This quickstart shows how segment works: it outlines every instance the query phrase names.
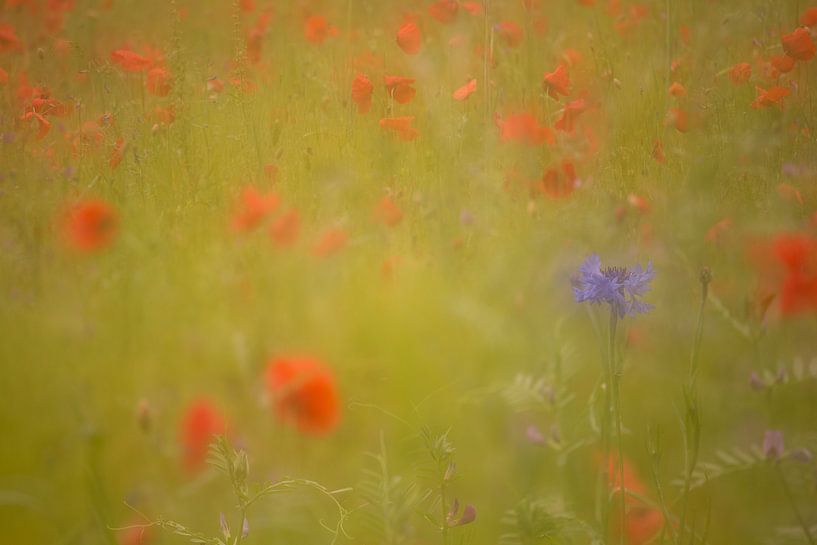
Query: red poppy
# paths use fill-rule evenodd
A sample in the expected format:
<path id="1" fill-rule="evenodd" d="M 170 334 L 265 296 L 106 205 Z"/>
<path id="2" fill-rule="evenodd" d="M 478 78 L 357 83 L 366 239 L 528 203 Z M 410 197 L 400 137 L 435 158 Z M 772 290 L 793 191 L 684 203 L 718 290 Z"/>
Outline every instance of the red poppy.
<path id="1" fill-rule="evenodd" d="M 329 24 L 325 18 L 319 15 L 314 15 L 307 18 L 304 23 L 304 35 L 307 40 L 316 44 L 322 44 L 328 37 L 337 35 L 337 29 Z"/>
<path id="2" fill-rule="evenodd" d="M 421 33 L 419 27 L 413 22 L 407 20 L 399 29 L 396 36 L 396 41 L 399 47 L 408 55 L 414 55 L 420 52 L 421 44 Z"/>
<path id="3" fill-rule="evenodd" d="M 279 204 L 280 199 L 276 193 L 270 192 L 265 195 L 260 193 L 254 186 L 248 186 L 243 191 L 241 200 L 233 216 L 232 226 L 235 231 L 244 232 L 252 230 L 260 224 L 267 215 L 275 211 Z"/>
<path id="4" fill-rule="evenodd" d="M 683 85 L 678 82 L 673 82 L 669 88 L 668 91 L 670 95 L 677 97 L 686 96 L 687 92 Z"/>
<path id="5" fill-rule="evenodd" d="M 431 4 L 428 8 L 429 15 L 438 21 L 447 24 L 454 21 L 458 12 L 458 3 L 454 0 L 439 0 Z"/>
<path id="6" fill-rule="evenodd" d="M 348 239 L 348 235 L 345 230 L 338 228 L 332 228 L 325 231 L 313 247 L 312 251 L 314 255 L 321 257 L 328 257 L 337 253 L 344 248 Z"/>
<path id="7" fill-rule="evenodd" d="M 666 161 L 666 157 L 664 151 L 662 142 L 659 139 L 654 142 L 653 148 L 652 155 L 655 160 L 659 163 L 663 163 Z"/>
<path id="8" fill-rule="evenodd" d="M 119 49 L 111 52 L 111 60 L 127 72 L 138 72 L 148 70 L 154 63 L 148 58 L 127 49 Z"/>
<path id="9" fill-rule="evenodd" d="M 790 72 L 794 67 L 796 63 L 796 60 L 789 56 L 784 54 L 785 55 L 775 55 L 769 58 L 771 66 L 781 74 Z"/>
<path id="10" fill-rule="evenodd" d="M 753 248 L 756 260 L 761 269 L 761 282 L 770 286 L 770 291 L 778 294 L 780 309 L 782 316 L 790 316 L 808 312 L 817 312 L 817 239 L 810 235 L 798 233 L 781 233 L 770 241 L 761 242 Z"/>
<path id="11" fill-rule="evenodd" d="M 671 125 L 675 127 L 675 129 L 682 133 L 686 133 L 689 129 L 689 123 L 688 116 L 685 110 L 678 108 L 671 108 L 667 114 L 665 121 L 665 125 Z"/>
<path id="12" fill-rule="evenodd" d="M 280 246 L 287 246 L 291 245 L 297 240 L 300 229 L 300 220 L 296 209 L 292 209 L 283 214 L 272 223 L 269 233 L 271 238 L 274 243 Z"/>
<path id="13" fill-rule="evenodd" d="M 731 81 L 736 85 L 744 83 L 748 81 L 751 76 L 752 70 L 750 64 L 746 62 L 742 62 L 735 65 L 729 70 L 729 76 Z"/>
<path id="14" fill-rule="evenodd" d="M 409 102 L 414 98 L 417 90 L 410 86 L 415 82 L 415 79 L 401 76 L 384 76 L 384 80 L 387 92 L 395 101 L 401 104 L 405 104 Z"/>
<path id="15" fill-rule="evenodd" d="M 548 197 L 552 199 L 559 199 L 567 197 L 579 186 L 580 181 L 576 175 L 574 167 L 572 163 L 568 161 L 563 161 L 561 167 L 562 172 L 555 168 L 550 168 L 546 170 L 541 180 L 535 184 L 538 189 Z"/>
<path id="16" fill-rule="evenodd" d="M 499 23 L 495 27 L 497 35 L 505 42 L 508 47 L 514 48 L 520 45 L 524 36 L 522 28 L 517 24 L 515 22 L 506 20 Z"/>
<path id="17" fill-rule="evenodd" d="M 123 159 L 124 158 L 125 144 L 125 139 L 119 138 L 116 142 L 112 150 L 109 162 L 109 166 L 113 169 L 117 168 Z"/>
<path id="18" fill-rule="evenodd" d="M 146 88 L 151 94 L 162 97 L 166 96 L 169 92 L 171 88 L 170 81 L 171 76 L 169 71 L 162 67 L 154 67 L 147 72 Z"/>
<path id="19" fill-rule="evenodd" d="M 315 435 L 323 435 L 335 430 L 340 420 L 340 405 L 334 377 L 330 370 L 316 358 L 308 356 L 285 356 L 270 360 L 266 370 L 266 383 L 273 400 L 275 411 L 283 422 L 294 425 L 303 433 Z"/>
<path id="20" fill-rule="evenodd" d="M 34 111 L 30 111 L 20 116 L 20 121 L 25 122 L 29 122 L 33 119 L 36 121 L 38 129 L 36 140 L 40 140 L 46 136 L 50 130 L 52 124 L 42 115 Z"/>
<path id="21" fill-rule="evenodd" d="M 463 101 L 476 91 L 477 83 L 476 79 L 471 79 L 464 85 L 453 92 L 452 97 L 456 100 Z"/>
<path id="22" fill-rule="evenodd" d="M 481 15 L 483 12 L 483 5 L 479 2 L 471 1 L 461 2 L 461 7 L 469 13 L 470 15 L 475 16 Z"/>
<path id="23" fill-rule="evenodd" d="M 817 6 L 808 8 L 802 13 L 800 19 L 800 23 L 808 27 L 812 27 L 817 26 Z"/>
<path id="24" fill-rule="evenodd" d="M 776 104 L 781 105 L 783 99 L 791 93 L 791 88 L 779 86 L 774 86 L 767 90 L 764 89 L 758 86 L 756 87 L 757 95 L 756 99 L 752 102 L 751 106 L 754 108 L 765 108 Z"/>
<path id="25" fill-rule="evenodd" d="M 87 253 L 97 251 L 107 247 L 113 242 L 117 232 L 118 220 L 116 212 L 111 205 L 99 199 L 90 199 L 72 205 L 64 214 L 62 222 L 62 228 L 64 239 L 69 246 L 79 251 Z"/>
<path id="26" fill-rule="evenodd" d="M 8 83 L 9 78 L 8 74 L 4 69 L 0 68 L 0 84 L 4 85 Z"/>
<path id="27" fill-rule="evenodd" d="M 796 60 L 805 61 L 812 59 L 817 51 L 817 48 L 812 40 L 808 29 L 801 27 L 789 34 L 783 35 L 781 41 L 786 54 Z"/>
<path id="28" fill-rule="evenodd" d="M 546 143 L 551 145 L 555 142 L 552 131 L 547 126 L 540 126 L 534 115 L 527 113 L 508 114 L 504 119 L 496 116 L 495 121 L 500 130 L 500 139 L 504 141 L 515 141 L 533 146 L 537 146 Z"/>
<path id="29" fill-rule="evenodd" d="M 0 53 L 16 50 L 22 50 L 22 44 L 16 33 L 15 27 L 5 23 L 0 23 Z"/>
<path id="30" fill-rule="evenodd" d="M 543 88 L 552 99 L 559 100 L 559 95 L 568 96 L 569 93 L 568 88 L 570 84 L 570 81 L 565 64 L 560 63 L 555 70 L 549 73 L 545 73 L 543 77 Z"/>
<path id="31" fill-rule="evenodd" d="M 416 139 L 419 135 L 418 130 L 412 126 L 414 120 L 414 116 L 400 116 L 402 117 L 383 118 L 379 120 L 380 126 L 396 135 L 400 140 L 409 141 Z"/>
<path id="32" fill-rule="evenodd" d="M 401 221 L 403 214 L 399 207 L 386 195 L 377 205 L 374 211 L 374 215 L 377 220 L 388 226 L 395 226 Z"/>
<path id="33" fill-rule="evenodd" d="M 371 106 L 372 99 L 373 85 L 369 79 L 363 73 L 358 73 L 352 83 L 352 88 L 351 92 L 353 101 L 357 104 L 358 113 L 361 114 L 368 112 Z"/>
<path id="34" fill-rule="evenodd" d="M 195 472 L 200 470 L 204 467 L 207 456 L 209 446 L 215 436 L 225 433 L 226 429 L 225 419 L 210 400 L 203 398 L 193 402 L 186 408 L 180 424 L 180 441 L 183 451 L 183 464 L 188 471 Z"/>
<path id="35" fill-rule="evenodd" d="M 572 132 L 576 121 L 580 114 L 581 114 L 588 109 L 588 105 L 584 99 L 577 99 L 566 104 L 563 110 L 561 117 L 555 122 L 554 127 L 558 130 L 566 132 Z"/>

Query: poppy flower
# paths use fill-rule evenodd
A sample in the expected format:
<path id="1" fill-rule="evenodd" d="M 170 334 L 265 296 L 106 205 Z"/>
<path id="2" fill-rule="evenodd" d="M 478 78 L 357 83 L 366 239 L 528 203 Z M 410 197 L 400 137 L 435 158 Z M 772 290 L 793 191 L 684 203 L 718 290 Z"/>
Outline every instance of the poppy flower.
<path id="1" fill-rule="evenodd" d="M 127 49 L 119 49 L 111 52 L 111 60 L 116 64 L 126 71 L 131 72 L 138 72 L 148 70 L 154 63 L 148 58 Z"/>
<path id="2" fill-rule="evenodd" d="M 569 93 L 568 88 L 570 84 L 570 81 L 565 64 L 560 63 L 555 70 L 549 73 L 545 73 L 543 77 L 543 87 L 544 89 L 550 97 L 558 101 L 559 99 L 559 95 L 568 96 Z"/>
<path id="3" fill-rule="evenodd" d="M 669 88 L 668 91 L 670 95 L 677 97 L 686 96 L 687 92 L 683 85 L 678 82 L 673 82 Z"/>
<path id="4" fill-rule="evenodd" d="M 348 235 L 345 230 L 338 228 L 331 228 L 324 232 L 312 249 L 313 254 L 320 257 L 328 257 L 337 253 L 344 248 L 348 239 Z"/>
<path id="5" fill-rule="evenodd" d="M 507 115 L 504 119 L 495 116 L 495 121 L 500 130 L 500 139 L 503 141 L 515 141 L 533 146 L 537 146 L 545 143 L 552 145 L 555 141 L 552 132 L 549 127 L 540 126 L 534 115 L 528 113 L 517 113 Z"/>
<path id="6" fill-rule="evenodd" d="M 166 96 L 169 92 L 171 88 L 170 81 L 170 73 L 167 69 L 160 67 L 154 67 L 147 72 L 146 88 L 151 94 L 162 97 Z"/>
<path id="7" fill-rule="evenodd" d="M 50 130 L 52 124 L 42 115 L 34 111 L 30 111 L 20 116 L 20 121 L 27 122 L 33 119 L 36 121 L 38 128 L 37 137 L 36 135 L 37 140 L 40 140 L 46 136 Z"/>
<path id="8" fill-rule="evenodd" d="M 780 105 L 783 99 L 791 93 L 791 88 L 779 86 L 774 86 L 767 90 L 764 89 L 758 86 L 756 87 L 757 95 L 756 99 L 752 102 L 751 106 L 756 109 L 768 107 L 776 104 Z"/>
<path id="9" fill-rule="evenodd" d="M 479 2 L 471 1 L 461 2 L 461 7 L 469 13 L 470 15 L 475 16 L 481 15 L 483 12 L 483 5 Z"/>
<path id="10" fill-rule="evenodd" d="M 8 83 L 9 78 L 8 74 L 4 69 L 0 68 L 0 84 L 4 85 Z"/>
<path id="11" fill-rule="evenodd" d="M 808 8 L 801 14 L 800 19 L 800 23 L 805 26 L 810 27 L 817 26 L 817 6 Z"/>
<path id="12" fill-rule="evenodd" d="M 673 108 L 668 111 L 664 124 L 673 126 L 677 130 L 682 133 L 688 132 L 689 126 L 688 115 L 683 109 L 677 108 Z"/>
<path id="13" fill-rule="evenodd" d="M 576 174 L 572 163 L 568 161 L 563 161 L 561 174 L 556 168 L 551 168 L 546 170 L 541 180 L 538 182 L 537 187 L 548 197 L 552 199 L 560 199 L 569 196 L 578 186 L 580 182 Z"/>
<path id="14" fill-rule="evenodd" d="M 659 163 L 663 163 L 666 161 L 666 157 L 664 151 L 662 142 L 659 139 L 654 142 L 653 148 L 652 155 L 655 160 Z"/>
<path id="15" fill-rule="evenodd" d="M 415 82 L 415 79 L 401 76 L 384 76 L 384 80 L 387 92 L 395 101 L 401 104 L 405 104 L 409 102 L 414 98 L 417 90 L 410 86 Z"/>
<path id="16" fill-rule="evenodd" d="M 357 103 L 358 114 L 364 114 L 368 112 L 371 106 L 373 89 L 373 85 L 369 79 L 363 73 L 358 73 L 352 83 L 352 88 L 351 92 L 353 102 Z"/>
<path id="17" fill-rule="evenodd" d="M 271 192 L 265 195 L 260 193 L 254 186 L 248 186 L 243 191 L 241 200 L 233 216 L 232 226 L 235 231 L 242 232 L 250 231 L 259 225 L 267 215 L 273 212 L 277 209 L 280 200 L 277 194 Z"/>
<path id="18" fill-rule="evenodd" d="M 452 96 L 455 100 L 462 101 L 466 100 L 468 97 L 476 91 L 477 83 L 476 79 L 471 79 L 464 85 L 453 92 Z"/>
<path id="19" fill-rule="evenodd" d="M 412 126 L 414 120 L 414 116 L 400 116 L 402 117 L 383 118 L 379 120 L 380 126 L 386 130 L 390 131 L 397 136 L 400 140 L 407 141 L 411 141 L 415 139 L 419 136 L 418 130 Z"/>
<path id="20" fill-rule="evenodd" d="M 784 54 L 785 55 L 775 55 L 770 57 L 769 61 L 772 67 L 776 70 L 781 74 L 787 73 L 791 71 L 794 67 L 796 63 L 796 60 L 789 56 Z"/>
<path id="21" fill-rule="evenodd" d="M 743 62 L 734 65 L 729 71 L 729 77 L 732 82 L 737 85 L 747 82 L 751 76 L 752 71 L 750 63 Z"/>
<path id="22" fill-rule="evenodd" d="M 754 256 L 761 269 L 761 281 L 771 287 L 772 291 L 778 294 L 780 311 L 783 316 L 791 316 L 811 312 L 817 312 L 817 238 L 801 233 L 781 233 L 769 241 L 764 241 L 756 245 L 753 249 Z"/>
<path id="23" fill-rule="evenodd" d="M 317 15 L 309 16 L 305 21 L 303 30 L 305 38 L 309 41 L 316 44 L 322 44 L 328 37 L 337 35 L 337 29 L 334 27 L 329 25 L 327 21 L 323 16 Z"/>
<path id="24" fill-rule="evenodd" d="M 496 33 L 506 44 L 508 47 L 515 48 L 520 45 L 524 36 L 522 28 L 517 24 L 515 22 L 506 20 L 507 21 L 502 21 L 495 26 Z"/>
<path id="25" fill-rule="evenodd" d="M 278 217 L 272 224 L 269 233 L 270 237 L 274 243 L 280 246 L 290 246 L 297 240 L 300 229 L 300 220 L 296 209 L 292 209 Z"/>
<path id="26" fill-rule="evenodd" d="M 392 227 L 400 223 L 403 214 L 399 207 L 387 196 L 379 202 L 375 208 L 374 213 L 375 218 L 380 222 L 388 226 Z"/>
<path id="27" fill-rule="evenodd" d="M 588 109 L 588 105 L 584 99 L 577 99 L 566 104 L 559 119 L 555 122 L 554 127 L 558 130 L 565 132 L 572 132 L 576 121 L 580 114 Z"/>
<path id="28" fill-rule="evenodd" d="M 655 539 L 664 527 L 664 517 L 660 510 L 648 505 L 641 500 L 631 495 L 625 495 L 626 510 L 624 520 L 624 529 L 620 527 L 621 514 L 620 510 L 621 504 L 618 498 L 614 499 L 613 508 L 617 511 L 610 515 L 612 521 L 616 524 L 615 531 L 623 534 L 630 545 L 645 545 Z M 620 469 L 616 458 L 611 455 L 607 469 L 609 477 L 610 492 L 620 494 L 621 488 L 642 496 L 648 495 L 647 488 L 630 462 L 625 458 L 622 463 L 623 473 Z"/>
<path id="29" fill-rule="evenodd" d="M 98 251 L 107 247 L 112 243 L 117 233 L 118 223 L 117 215 L 112 206 L 100 199 L 89 199 L 72 205 L 63 215 L 62 226 L 62 232 L 66 243 L 74 249 L 84 253 Z"/>
<path id="30" fill-rule="evenodd" d="M 179 436 L 183 452 L 183 463 L 186 469 L 191 472 L 197 472 L 205 466 L 209 446 L 215 436 L 225 433 L 226 429 L 225 419 L 210 400 L 202 398 L 193 402 L 186 408 L 181 420 Z"/>
<path id="31" fill-rule="evenodd" d="M 813 58 L 817 49 L 810 36 L 809 29 L 801 27 L 790 33 L 782 36 L 781 40 L 783 48 L 787 55 L 798 61 L 807 61 Z"/>
<path id="32" fill-rule="evenodd" d="M 124 157 L 125 143 L 124 139 L 119 138 L 116 142 L 112 150 L 110 158 L 109 163 L 110 168 L 114 169 L 118 167 Z"/>
<path id="33" fill-rule="evenodd" d="M 421 33 L 419 28 L 414 22 L 408 21 L 399 27 L 396 37 L 396 41 L 399 47 L 408 55 L 414 55 L 420 52 L 421 44 Z"/>
<path id="34" fill-rule="evenodd" d="M 16 29 L 11 25 L 4 23 L 0 23 L 0 53 L 22 49 L 22 44 L 16 33 Z"/>
<path id="35" fill-rule="evenodd" d="M 284 356 L 270 360 L 266 370 L 266 385 L 273 399 L 274 409 L 280 420 L 295 427 L 303 433 L 313 435 L 324 435 L 336 429 L 340 420 L 340 404 L 334 376 L 326 366 L 316 358 L 309 356 Z"/>
<path id="36" fill-rule="evenodd" d="M 454 21 L 458 12 L 458 3 L 454 0 L 439 0 L 429 5 L 428 10 L 429 15 L 441 23 L 447 24 Z"/>

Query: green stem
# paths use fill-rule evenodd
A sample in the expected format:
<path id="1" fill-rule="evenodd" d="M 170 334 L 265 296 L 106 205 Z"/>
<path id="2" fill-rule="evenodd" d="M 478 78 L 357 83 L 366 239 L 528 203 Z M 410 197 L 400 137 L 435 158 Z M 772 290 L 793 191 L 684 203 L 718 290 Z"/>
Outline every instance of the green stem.
<path id="1" fill-rule="evenodd" d="M 440 489 L 441 515 L 441 521 L 442 526 L 441 528 L 443 545 L 448 545 L 448 534 L 447 505 L 445 483 L 445 477 L 441 480 Z"/>
<path id="2" fill-rule="evenodd" d="M 626 520 L 626 513 L 623 453 L 623 448 L 620 382 L 622 371 L 619 367 L 616 356 L 615 345 L 618 316 L 614 308 L 611 308 L 608 349 L 608 360 L 609 374 L 612 380 L 612 392 L 613 416 L 615 420 L 616 432 L 617 463 L 619 487 L 620 509 L 619 543 L 624 544 L 624 531 Z"/>
<path id="3" fill-rule="evenodd" d="M 790 488 L 778 462 L 774 462 L 774 466 L 787 499 L 810 545 L 815 545 L 815 540 L 811 533 L 811 532 L 802 515 L 797 507 L 796 502 L 793 496 Z"/>
<path id="4" fill-rule="evenodd" d="M 685 402 L 687 414 L 684 420 L 684 443 L 685 473 L 681 512 L 677 543 L 682 543 L 686 522 L 692 476 L 697 464 L 698 449 L 699 445 L 700 423 L 697 411 L 696 383 L 698 367 L 698 359 L 703 330 L 705 306 L 708 295 L 708 286 L 711 279 L 711 272 L 707 267 L 701 271 L 699 279 L 702 287 L 700 303 L 690 360 L 688 380 L 684 390 Z"/>

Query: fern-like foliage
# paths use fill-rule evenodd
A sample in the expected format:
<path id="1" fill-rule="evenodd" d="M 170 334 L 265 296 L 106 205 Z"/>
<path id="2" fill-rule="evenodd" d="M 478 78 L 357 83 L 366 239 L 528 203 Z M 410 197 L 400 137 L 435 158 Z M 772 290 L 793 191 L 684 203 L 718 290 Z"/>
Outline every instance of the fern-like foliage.
<path id="1" fill-rule="evenodd" d="M 562 512 L 556 507 L 541 499 L 523 499 L 503 516 L 502 521 L 503 525 L 507 527 L 507 531 L 500 536 L 500 545 L 517 545 L 560 544 L 578 542 L 594 545 L 602 543 L 602 539 L 591 525 L 568 513 Z"/>
<path id="2" fill-rule="evenodd" d="M 562 410 L 576 397 L 563 386 L 555 385 L 544 377 L 538 377 L 528 374 L 521 373 L 516 375 L 513 381 L 502 389 L 501 394 L 503 398 L 510 407 L 517 412 L 537 411 L 552 414 Z"/>
<path id="3" fill-rule="evenodd" d="M 394 472 L 390 465 L 383 436 L 381 435 L 379 452 L 366 454 L 372 462 L 371 467 L 363 470 L 364 478 L 357 488 L 367 504 L 360 510 L 360 518 L 375 542 L 387 545 L 399 545 L 407 541 L 413 533 L 412 517 L 430 497 L 432 492 Z"/>
<path id="4" fill-rule="evenodd" d="M 750 470 L 768 463 L 766 458 L 760 447 L 753 445 L 748 450 L 738 447 L 734 447 L 728 450 L 719 450 L 715 453 L 717 461 L 700 462 L 692 474 L 690 489 L 698 488 L 713 480 L 744 471 Z M 681 488 L 684 484 L 684 479 L 675 479 L 672 484 Z"/>

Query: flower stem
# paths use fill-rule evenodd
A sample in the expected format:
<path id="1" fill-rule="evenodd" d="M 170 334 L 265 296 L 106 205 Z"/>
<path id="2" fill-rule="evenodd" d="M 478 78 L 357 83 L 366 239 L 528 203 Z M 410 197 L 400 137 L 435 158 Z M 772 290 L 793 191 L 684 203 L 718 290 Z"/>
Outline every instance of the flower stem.
<path id="1" fill-rule="evenodd" d="M 617 362 L 615 346 L 618 316 L 614 308 L 611 308 L 608 349 L 608 371 L 612 384 L 612 411 L 616 427 L 616 439 L 617 461 L 620 507 L 619 543 L 623 544 L 626 516 L 623 452 L 621 403 L 620 394 L 620 381 L 622 373 Z M 606 463 L 610 464 L 609 457 Z"/>
<path id="2" fill-rule="evenodd" d="M 814 545 L 817 543 L 814 538 L 808 526 L 798 508 L 787 481 L 779 463 L 775 462 L 774 465 L 775 469 L 787 499 L 810 545 Z"/>

